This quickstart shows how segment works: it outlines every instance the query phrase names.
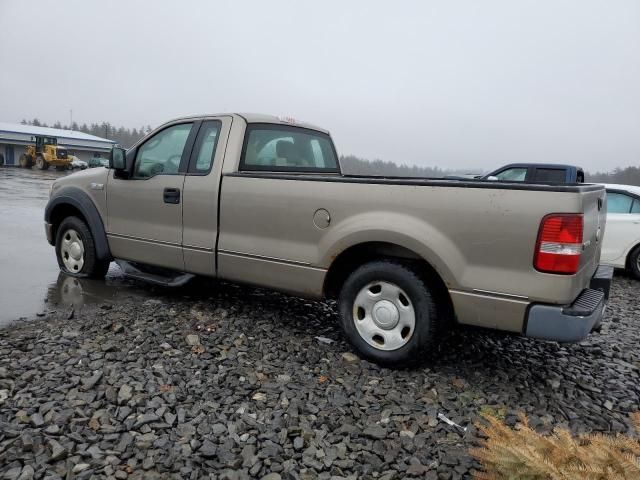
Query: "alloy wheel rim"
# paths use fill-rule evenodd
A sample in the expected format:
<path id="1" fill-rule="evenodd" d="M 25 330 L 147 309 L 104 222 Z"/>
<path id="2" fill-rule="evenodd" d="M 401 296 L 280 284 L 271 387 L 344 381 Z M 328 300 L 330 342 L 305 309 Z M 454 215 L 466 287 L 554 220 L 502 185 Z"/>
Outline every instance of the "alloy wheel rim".
<path id="1" fill-rule="evenodd" d="M 356 296 L 353 305 L 353 318 L 354 324 L 359 334 L 368 344 L 377 349 L 387 351 L 397 350 L 407 344 L 411 338 L 415 329 L 415 311 L 409 296 L 398 286 L 393 283 L 385 281 L 376 281 L 370 283 L 361 289 Z"/>
<path id="2" fill-rule="evenodd" d="M 69 272 L 78 273 L 81 271 L 84 264 L 84 260 L 85 250 L 83 241 L 74 229 L 67 229 L 62 237 L 61 247 L 60 250 L 63 263 Z"/>

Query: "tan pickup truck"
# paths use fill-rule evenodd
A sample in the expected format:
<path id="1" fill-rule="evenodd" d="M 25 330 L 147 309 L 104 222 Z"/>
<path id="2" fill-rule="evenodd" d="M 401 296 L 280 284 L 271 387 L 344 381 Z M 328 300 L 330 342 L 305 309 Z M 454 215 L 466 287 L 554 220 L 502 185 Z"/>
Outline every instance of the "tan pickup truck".
<path id="1" fill-rule="evenodd" d="M 265 115 L 223 114 L 181 118 L 162 125 L 127 151 L 114 148 L 108 168 L 89 169 L 54 181 L 45 214 L 46 233 L 63 271 L 74 276 L 104 277 L 110 262 L 117 259 L 131 275 L 174 286 L 195 274 L 263 286 L 310 298 L 337 297 L 342 326 L 350 342 L 365 357 L 384 364 L 408 363 L 424 357 L 443 330 L 453 323 L 486 327 L 544 339 L 573 342 L 584 338 L 602 320 L 613 269 L 598 267 L 605 224 L 605 188 L 587 184 L 528 184 L 479 180 L 387 178 L 343 175 L 329 133 L 320 127 Z"/>

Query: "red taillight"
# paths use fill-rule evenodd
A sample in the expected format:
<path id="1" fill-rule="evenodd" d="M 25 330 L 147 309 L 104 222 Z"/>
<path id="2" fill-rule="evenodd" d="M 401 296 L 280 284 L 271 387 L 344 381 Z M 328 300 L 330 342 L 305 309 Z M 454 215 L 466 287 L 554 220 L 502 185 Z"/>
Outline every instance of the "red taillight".
<path id="1" fill-rule="evenodd" d="M 552 214 L 544 217 L 541 222 L 536 245 L 534 261 L 534 267 L 541 272 L 561 274 L 575 274 L 578 270 L 582 251 L 583 231 L 583 214 Z"/>

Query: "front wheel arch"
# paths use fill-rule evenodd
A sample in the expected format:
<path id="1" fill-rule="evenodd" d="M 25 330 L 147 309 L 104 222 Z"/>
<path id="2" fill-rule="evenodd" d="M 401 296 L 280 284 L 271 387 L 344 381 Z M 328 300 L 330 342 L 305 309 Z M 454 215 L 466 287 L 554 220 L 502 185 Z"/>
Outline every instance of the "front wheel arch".
<path id="1" fill-rule="evenodd" d="M 110 262 L 98 258 L 96 254 L 95 241 L 89 227 L 84 220 L 75 216 L 66 216 L 60 225 L 56 237 L 55 247 L 57 260 L 61 271 L 67 275 L 75 277 L 104 278 L 109 268 Z"/>
<path id="2" fill-rule="evenodd" d="M 110 250 L 102 218 L 96 206 L 88 195 L 77 187 L 66 187 L 56 192 L 49 201 L 45 209 L 45 222 L 52 225 L 52 245 L 55 245 L 55 240 L 57 236 L 57 230 L 64 219 L 70 216 L 76 216 L 86 223 L 93 237 L 95 244 L 97 258 L 102 261 L 112 261 L 113 259 Z"/>

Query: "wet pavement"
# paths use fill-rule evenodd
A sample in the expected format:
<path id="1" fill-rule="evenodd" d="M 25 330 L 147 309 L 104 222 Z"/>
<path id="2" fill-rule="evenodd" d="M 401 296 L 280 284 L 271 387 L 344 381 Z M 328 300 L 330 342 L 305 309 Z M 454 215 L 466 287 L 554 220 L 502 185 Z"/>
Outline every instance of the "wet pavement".
<path id="1" fill-rule="evenodd" d="M 36 318 L 44 313 L 54 310 L 60 305 L 81 305 L 85 303 L 97 303 L 112 302 L 133 296 L 147 297 L 153 294 L 153 290 L 143 288 L 139 285 L 124 278 L 118 267 L 113 263 L 106 280 L 77 279 L 60 273 L 53 248 L 47 243 L 44 231 L 44 209 L 48 199 L 50 183 L 67 172 L 28 170 L 6 167 L 0 169 L 0 327 L 17 320 L 26 320 Z"/>

